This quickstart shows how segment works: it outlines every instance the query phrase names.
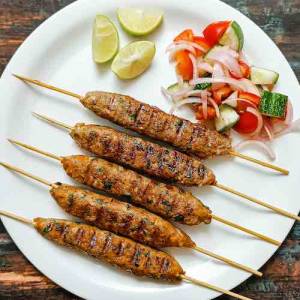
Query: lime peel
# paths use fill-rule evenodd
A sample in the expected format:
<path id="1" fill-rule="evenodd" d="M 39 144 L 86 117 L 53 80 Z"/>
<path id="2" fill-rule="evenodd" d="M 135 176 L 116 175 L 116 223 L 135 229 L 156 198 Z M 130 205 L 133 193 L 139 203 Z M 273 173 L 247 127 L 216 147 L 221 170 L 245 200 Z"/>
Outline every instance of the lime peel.
<path id="1" fill-rule="evenodd" d="M 119 47 L 119 40 L 118 33 L 116 28 L 109 18 L 103 15 L 97 15 L 94 22 L 93 32 L 92 43 L 93 58 L 95 62 L 100 63 L 104 63 L 110 60 L 115 56 L 118 51 Z"/>
<path id="2" fill-rule="evenodd" d="M 138 36 L 146 35 L 154 31 L 161 23 L 163 19 L 163 11 L 159 9 L 155 9 L 147 8 L 149 9 L 131 8 L 118 8 L 117 13 L 118 19 L 120 23 L 124 30 L 133 35 Z"/>

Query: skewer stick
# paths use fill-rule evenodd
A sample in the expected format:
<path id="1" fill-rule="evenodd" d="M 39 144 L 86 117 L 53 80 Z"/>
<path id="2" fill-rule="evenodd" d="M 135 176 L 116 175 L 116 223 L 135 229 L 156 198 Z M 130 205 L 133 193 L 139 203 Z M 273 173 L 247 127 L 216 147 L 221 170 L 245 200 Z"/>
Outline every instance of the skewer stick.
<path id="1" fill-rule="evenodd" d="M 237 299 L 246 300 L 252 300 L 252 299 L 235 293 L 213 285 L 207 283 L 193 278 L 186 275 L 180 275 L 180 277 L 181 279 L 200 286 L 205 287 L 209 289 L 214 290 L 221 293 L 234 297 Z"/>
<path id="2" fill-rule="evenodd" d="M 265 241 L 266 241 L 277 246 L 280 246 L 281 244 L 280 242 L 271 238 L 254 231 L 239 225 L 215 215 L 211 215 L 213 219 L 229 226 L 247 233 Z"/>
<path id="3" fill-rule="evenodd" d="M 266 236 L 246 228 L 234 223 L 224 219 L 215 215 L 212 215 L 212 218 L 226 225 L 242 231 L 243 232 L 247 233 L 256 237 L 260 239 L 271 243 L 277 246 L 281 244 L 280 243 Z M 58 156 L 40 149 L 35 147 L 15 140 L 9 139 L 8 140 L 8 141 L 19 146 L 29 150 L 43 155 L 50 158 L 60 161 L 62 160 L 62 158 Z"/>
<path id="4" fill-rule="evenodd" d="M 0 162 L 0 166 L 1 165 L 6 168 L 10 170 L 14 171 L 23 175 L 30 178 L 42 183 L 48 186 L 52 186 L 54 184 L 52 184 L 48 181 L 39 177 L 29 173 L 19 168 L 8 164 L 3 162 Z"/>
<path id="5" fill-rule="evenodd" d="M 62 158 L 58 156 L 43 150 L 39 149 L 35 147 L 18 141 L 12 139 L 8 139 L 9 142 L 13 144 L 15 144 L 19 146 L 32 151 L 40 154 L 53 159 L 60 161 L 62 160 Z"/>
<path id="6" fill-rule="evenodd" d="M 238 299 L 247 300 L 253 300 L 251 299 L 243 296 L 230 291 L 213 285 L 190 277 L 186 275 L 181 274 L 179 277 L 180 279 L 194 284 L 197 285 L 223 293 L 236 298 Z M 32 221 L 28 219 L 14 214 L 6 211 L 0 210 L 0 215 L 8 217 L 15 220 L 26 224 L 33 225 Z"/>
<path id="7" fill-rule="evenodd" d="M 222 256 L 216 254 L 203 248 L 196 246 L 193 249 L 203 254 L 207 255 L 216 259 L 224 262 L 230 265 L 239 269 L 241 269 L 260 277 L 264 276 L 262 275 L 264 274 L 260 272 L 251 268 L 245 266 L 241 264 L 235 262 L 229 259 Z"/>
<path id="8" fill-rule="evenodd" d="M 31 83 L 35 85 L 55 91 L 66 95 L 71 96 L 80 100 L 84 97 L 77 94 L 64 89 L 59 88 L 40 81 L 36 80 L 30 78 L 15 74 L 12 75 L 25 82 Z M 229 152 L 230 155 L 235 156 L 248 161 L 252 162 L 261 166 L 275 170 L 284 174 L 284 175 L 288 175 L 289 171 L 287 170 L 271 164 L 242 154 L 233 150 Z"/>
<path id="9" fill-rule="evenodd" d="M 215 186 L 220 189 L 236 195 L 240 197 L 245 199 L 262 206 L 274 211 L 281 215 L 291 218 L 295 220 L 300 221 L 300 217 L 296 215 L 286 211 L 280 208 L 274 206 L 255 198 L 242 193 L 235 190 L 229 187 L 223 185 L 219 183 L 216 183 Z"/>
<path id="10" fill-rule="evenodd" d="M 12 74 L 12 75 L 21 80 L 27 82 L 52 90 L 56 92 L 60 93 L 76 98 L 80 100 L 83 97 L 79 95 L 70 91 L 53 86 L 46 83 L 26 77 L 20 75 L 14 74 Z"/>
<path id="11" fill-rule="evenodd" d="M 226 186 L 219 183 L 215 183 L 213 186 L 225 191 L 236 195 L 240 197 L 260 205 L 270 209 L 281 215 L 300 221 L 300 217 L 294 214 L 288 212 L 282 209 L 276 207 L 265 202 L 252 197 L 237 191 L 231 188 Z M 71 129 L 74 128 L 64 123 L 58 121 L 46 116 L 40 114 L 34 113 L 32 113 L 40 119 L 46 121 L 51 124 L 57 126 L 63 127 L 69 130 L 73 130 Z"/>
<path id="12" fill-rule="evenodd" d="M 267 162 L 262 161 L 240 153 L 232 150 L 232 151 L 229 152 L 230 155 L 241 158 L 245 160 L 249 161 L 267 168 L 272 169 L 281 173 L 285 175 L 289 175 L 289 171 L 285 169 L 269 163 Z"/>
<path id="13" fill-rule="evenodd" d="M 209 251 L 199 247 L 194 247 L 193 249 L 206 255 L 214 258 L 224 262 L 232 266 L 245 271 L 261 277 L 263 275 L 262 273 L 251 268 L 235 262 L 229 259 L 213 253 Z M 49 186 L 53 186 L 56 184 L 51 184 L 45 180 L 38 177 L 32 174 L 13 166 L 0 162 L 1 165 L 9 169 L 21 174 L 25 176 L 43 183 Z"/>
<path id="14" fill-rule="evenodd" d="M 14 214 L 13 213 L 1 210 L 0 211 L 0 215 L 5 216 L 12 219 L 19 221 L 26 224 L 33 225 L 33 222 L 31 220 L 24 217 L 19 216 Z"/>

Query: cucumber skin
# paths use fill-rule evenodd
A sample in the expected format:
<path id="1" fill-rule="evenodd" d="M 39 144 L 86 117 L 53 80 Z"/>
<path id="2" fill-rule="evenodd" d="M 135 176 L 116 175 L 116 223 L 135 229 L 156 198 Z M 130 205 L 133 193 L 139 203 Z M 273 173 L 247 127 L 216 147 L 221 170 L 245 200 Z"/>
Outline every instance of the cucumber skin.
<path id="1" fill-rule="evenodd" d="M 239 24 L 235 21 L 232 21 L 230 25 L 224 34 L 221 38 L 219 42 L 219 44 L 223 45 L 224 46 L 228 46 L 232 49 L 236 51 L 241 51 L 244 45 L 244 35 L 242 29 Z M 233 47 L 232 42 L 231 44 L 229 44 L 232 39 L 230 41 L 230 34 L 232 38 L 232 34 L 233 35 L 236 36 L 233 38 L 237 40 L 236 46 Z"/>
<path id="2" fill-rule="evenodd" d="M 266 91 L 264 91 L 263 95 L 260 102 L 259 109 L 262 115 L 263 115 L 276 118 L 283 118 L 285 117 L 288 98 L 287 96 L 279 93 L 274 93 Z"/>
<path id="3" fill-rule="evenodd" d="M 239 47 L 238 51 L 242 50 L 242 49 L 244 45 L 244 35 L 242 29 L 239 24 L 235 21 L 233 21 L 231 25 L 237 34 L 238 35 L 239 43 Z"/>

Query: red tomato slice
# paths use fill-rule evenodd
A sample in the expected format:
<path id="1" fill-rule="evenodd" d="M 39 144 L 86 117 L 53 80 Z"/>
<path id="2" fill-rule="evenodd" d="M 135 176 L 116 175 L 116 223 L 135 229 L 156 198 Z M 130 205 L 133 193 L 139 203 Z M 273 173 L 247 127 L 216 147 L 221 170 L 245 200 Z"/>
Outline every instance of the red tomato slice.
<path id="1" fill-rule="evenodd" d="M 194 36 L 193 42 L 196 43 L 203 48 L 204 48 L 205 52 L 202 51 L 198 49 L 195 49 L 196 53 L 197 58 L 198 57 L 203 56 L 203 54 L 209 51 L 210 47 L 210 46 L 207 41 L 206 41 L 204 37 L 200 36 Z"/>
<path id="2" fill-rule="evenodd" d="M 247 80 L 250 76 L 250 67 L 244 62 L 240 60 L 239 63 L 241 69 L 242 75 L 243 73 L 243 78 L 247 78 Z"/>
<path id="3" fill-rule="evenodd" d="M 245 63 L 241 61 L 239 61 L 239 65 L 241 70 L 242 76 L 243 77 L 239 76 L 238 75 L 231 71 L 229 71 L 231 77 L 235 79 L 247 78 L 248 79 L 250 75 L 250 67 Z"/>
<path id="4" fill-rule="evenodd" d="M 196 119 L 200 121 L 203 120 L 204 120 L 204 118 L 202 104 L 201 105 L 197 105 L 196 110 Z M 207 119 L 210 120 L 214 119 L 216 116 L 216 112 L 214 108 L 210 106 L 208 106 L 207 109 Z"/>
<path id="5" fill-rule="evenodd" d="M 213 91 L 213 98 L 218 105 L 221 104 L 222 100 L 226 99 L 232 93 L 232 89 L 227 85 L 217 90 Z"/>
<path id="6" fill-rule="evenodd" d="M 229 21 L 219 21 L 221 22 L 216 22 L 209 25 L 204 29 L 203 34 L 205 38 L 210 45 L 211 47 L 217 44 L 227 29 L 231 22 Z"/>
<path id="7" fill-rule="evenodd" d="M 240 114 L 240 118 L 238 122 L 234 127 L 234 128 L 238 133 L 243 134 L 248 134 L 253 133 L 256 129 L 258 124 L 258 120 L 256 116 L 255 115 L 251 113 L 246 111 L 246 112 Z"/>
<path id="8" fill-rule="evenodd" d="M 189 52 L 185 50 L 181 51 L 180 51 L 175 54 L 176 66 L 176 72 L 180 75 L 182 76 L 183 80 L 191 80 L 193 77 L 193 65 L 191 60 L 189 56 Z"/>
<path id="9" fill-rule="evenodd" d="M 178 41 L 188 41 L 193 42 L 194 35 L 192 30 L 191 29 L 187 29 L 185 30 L 175 37 L 173 41 L 175 42 Z"/>
<path id="10" fill-rule="evenodd" d="M 251 93 L 244 92 L 240 92 L 239 94 L 239 98 L 244 99 L 250 102 L 250 103 L 243 101 L 238 100 L 236 109 L 238 113 L 242 113 L 246 111 L 247 107 L 252 107 L 256 108 L 259 104 L 261 98 L 258 96 Z"/>
<path id="11" fill-rule="evenodd" d="M 251 102 L 257 106 L 260 104 L 261 97 L 258 96 L 254 94 L 246 92 L 240 92 L 239 94 L 239 98 L 240 98 L 251 101 Z"/>

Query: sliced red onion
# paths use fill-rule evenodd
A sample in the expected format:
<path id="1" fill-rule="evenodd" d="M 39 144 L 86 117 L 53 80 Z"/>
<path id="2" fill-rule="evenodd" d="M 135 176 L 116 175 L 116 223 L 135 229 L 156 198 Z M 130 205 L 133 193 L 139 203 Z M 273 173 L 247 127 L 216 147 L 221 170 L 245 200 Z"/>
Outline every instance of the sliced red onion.
<path id="1" fill-rule="evenodd" d="M 170 52 L 169 56 L 169 60 L 170 62 L 174 61 L 175 55 L 178 51 L 186 50 L 194 54 L 194 55 L 196 54 L 195 49 L 191 46 L 187 44 L 181 44 L 176 46 L 170 50 L 168 51 Z"/>
<path id="2" fill-rule="evenodd" d="M 247 111 L 250 113 L 251 113 L 257 117 L 258 121 L 257 127 L 255 131 L 252 134 L 251 132 L 251 136 L 256 136 L 261 132 L 263 125 L 263 120 L 262 116 L 258 110 L 252 107 L 247 107 L 246 110 Z"/>
<path id="3" fill-rule="evenodd" d="M 215 63 L 213 67 L 212 79 L 213 78 L 224 78 L 225 76 L 225 74 L 221 64 L 217 63 Z M 221 88 L 226 85 L 223 83 L 214 83 L 212 86 L 212 90 L 216 90 Z"/>
<path id="4" fill-rule="evenodd" d="M 276 138 L 281 136 L 287 134 L 295 132 L 300 132 L 300 119 L 298 119 L 294 121 L 288 126 L 286 126 L 286 128 L 281 131 L 277 132 L 275 135 Z"/>
<path id="5" fill-rule="evenodd" d="M 201 91 L 202 108 L 203 112 L 203 116 L 206 121 L 208 114 L 208 96 L 207 91 L 203 90 L 205 91 Z"/>
<path id="6" fill-rule="evenodd" d="M 202 103 L 202 99 L 195 97 L 188 97 L 190 98 L 186 98 L 177 102 L 173 104 L 169 112 L 171 114 L 172 114 L 180 107 L 187 104 L 200 103 Z"/>
<path id="7" fill-rule="evenodd" d="M 272 127 L 270 123 L 267 119 L 264 119 L 264 125 L 263 127 L 266 133 L 269 140 L 272 141 L 274 139 L 274 135 Z"/>
<path id="8" fill-rule="evenodd" d="M 238 95 L 238 91 L 234 91 L 231 95 L 222 102 L 223 104 L 227 104 L 232 107 L 236 108 L 237 106 Z"/>
<path id="9" fill-rule="evenodd" d="M 210 55 L 210 60 L 212 60 L 220 63 L 230 70 L 232 72 L 238 77 L 242 78 L 242 75 L 240 66 L 236 57 L 233 57 L 231 52 L 232 50 L 225 51 L 224 49 L 221 49 L 214 52 L 214 53 Z"/>
<path id="10" fill-rule="evenodd" d="M 204 83 L 227 83 L 233 86 L 234 86 L 235 89 L 242 90 L 244 91 L 245 89 L 243 83 L 238 80 L 231 78 L 212 78 L 207 77 L 203 78 L 199 78 L 196 80 L 195 81 L 191 80 L 190 83 L 190 84 L 194 85 Z"/>
<path id="11" fill-rule="evenodd" d="M 214 102 L 213 98 L 209 97 L 208 99 L 209 103 L 213 106 L 216 112 L 216 117 L 218 118 L 220 117 L 220 113 L 219 108 L 215 101 Z"/>
<path id="12" fill-rule="evenodd" d="M 198 61 L 197 63 L 198 71 L 204 70 L 205 71 L 209 73 L 213 73 L 213 68 L 209 63 L 201 61 Z"/>
<path id="13" fill-rule="evenodd" d="M 195 56 L 191 54 L 189 54 L 189 57 L 192 63 L 193 67 L 193 80 L 196 80 L 198 77 L 198 73 L 197 62 Z"/>
<path id="14" fill-rule="evenodd" d="M 184 95 L 187 97 L 194 96 L 199 96 L 200 97 L 201 96 L 201 92 L 203 91 L 200 90 L 193 90 L 188 92 Z"/>
<path id="15" fill-rule="evenodd" d="M 177 41 L 173 43 L 176 45 L 181 45 L 183 44 L 188 45 L 194 47 L 194 48 L 199 50 L 205 53 L 209 51 L 208 50 L 200 45 L 194 42 L 186 41 L 182 40 L 184 41 Z"/>
<path id="16" fill-rule="evenodd" d="M 257 87 L 253 82 L 245 78 L 243 78 L 239 80 L 244 86 L 244 91 L 254 94 L 260 97 L 261 97 L 261 95 L 258 88 Z"/>
<path id="17" fill-rule="evenodd" d="M 254 145 L 258 146 L 265 151 L 272 161 L 276 159 L 276 155 L 272 148 L 268 145 L 265 143 L 261 141 L 255 140 L 246 140 L 241 142 L 234 147 L 237 151 L 238 150 L 245 147 L 249 145 Z"/>

